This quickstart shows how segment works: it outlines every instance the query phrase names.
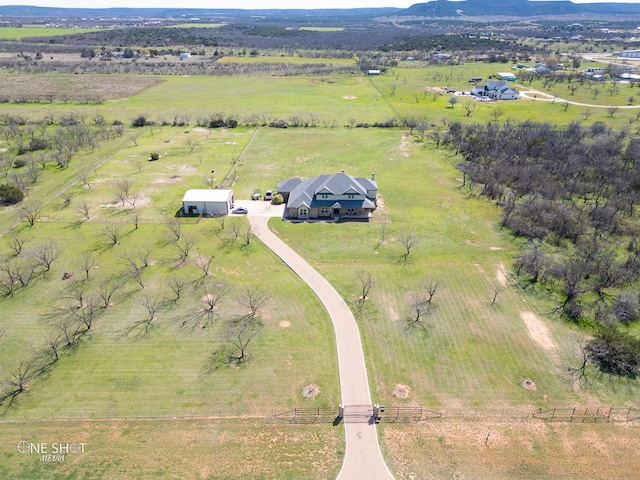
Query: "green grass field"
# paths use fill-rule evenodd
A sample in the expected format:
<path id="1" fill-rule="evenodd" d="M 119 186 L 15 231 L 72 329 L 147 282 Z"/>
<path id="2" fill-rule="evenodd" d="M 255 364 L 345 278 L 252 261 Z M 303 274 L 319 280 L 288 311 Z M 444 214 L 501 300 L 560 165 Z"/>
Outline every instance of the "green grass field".
<path id="1" fill-rule="evenodd" d="M 18 41 L 26 38 L 58 36 L 81 33 L 88 33 L 98 31 L 101 29 L 93 28 L 72 28 L 52 27 L 52 28 L 37 26 L 26 26 L 22 27 L 12 27 L 0 28 L 0 40 Z"/>
<path id="2" fill-rule="evenodd" d="M 495 67 L 480 64 L 466 67 L 400 68 L 376 78 L 169 77 L 137 94 L 95 105 L 5 105 L 2 109 L 35 118 L 46 112 L 96 114 L 128 122 L 140 113 L 155 119 L 190 116 L 189 127 L 127 128 L 124 135 L 76 157 L 66 171 L 49 166 L 29 192 L 29 200 L 43 205 L 39 220 L 30 228 L 24 221 L 16 227 L 27 239 L 24 251 L 52 238 L 63 252 L 49 274 L 1 301 L 0 357 L 5 372 L 42 345 L 52 325 L 42 316 L 72 301 L 64 271 L 82 277 L 81 256 L 90 252 L 98 261 L 87 283 L 88 292 L 96 292 L 103 280 L 124 277 L 126 258 L 151 249 L 150 262 L 141 275 L 144 287 L 129 279 L 77 349 L 64 354 L 48 375 L 38 378 L 6 413 L 0 436 L 2 469 L 15 478 L 85 476 L 93 472 L 123 476 L 151 475 L 177 477 L 181 469 L 210 478 L 332 478 L 340 466 L 342 448 L 340 427 L 282 428 L 264 424 L 262 418 L 298 406 L 337 407 L 340 397 L 332 326 L 315 295 L 257 239 L 247 246 L 231 237 L 231 219 L 222 227 L 215 219 L 184 223 L 180 232 L 195 239 L 195 246 L 183 263 L 164 223 L 174 217 L 186 189 L 207 188 L 203 180 L 214 168 L 218 185 L 236 162 L 235 198 L 248 199 L 253 190 L 273 188 L 282 179 L 345 171 L 355 176 L 377 175 L 381 203 L 370 223 L 292 224 L 273 218 L 269 226 L 322 273 L 353 306 L 359 295 L 358 272 L 371 273 L 377 282 L 359 320 L 374 401 L 391 405 L 419 405 L 444 414 L 443 425 L 380 426 L 380 435 L 389 464 L 398 478 L 408 478 L 411 472 L 424 477 L 487 476 L 491 478 L 586 478 L 607 454 L 594 446 L 584 456 L 579 446 L 593 437 L 633 457 L 635 429 L 610 425 L 585 425 L 582 430 L 525 421 L 522 436 L 502 423 L 474 423 L 473 416 L 526 418 L 537 408 L 564 406 L 635 405 L 639 386 L 592 375 L 591 387 L 578 389 L 567 369 L 579 363 L 577 343 L 585 334 L 553 314 L 554 297 L 542 292 L 522 292 L 510 267 L 522 243 L 499 228 L 500 208 L 461 184 L 452 154 L 409 134 L 408 129 L 346 128 L 350 121 L 375 122 L 398 116 L 421 115 L 442 129 L 443 120 L 488 121 L 497 105 L 506 112 L 499 121 L 527 119 L 564 123 L 585 120 L 576 106 L 563 113 L 557 105 L 525 101 L 482 104 L 468 117 L 459 104 L 451 110 L 443 97 L 413 97 L 428 87 L 449 85 L 468 86 L 467 76 L 485 76 Z M 237 299 L 251 286 L 270 296 L 260 315 L 264 328 L 251 347 L 248 363 L 204 374 L 207 360 L 220 341 L 222 319 L 243 313 Z M 194 119 L 212 112 L 286 119 L 298 114 L 336 120 L 335 125 L 304 129 L 240 128 L 225 131 L 194 128 Z M 88 439 L 94 453 L 55 465 L 42 465 L 38 458 L 19 456 L 14 445 L 26 436 L 36 441 Z M 426 331 L 407 328 L 411 295 L 423 277 L 443 278 Z M 225 281 L 234 288 L 217 309 L 215 326 L 191 330 L 181 325 L 199 311 L 208 282 Z M 185 296 L 172 306 L 158 311 L 146 334 L 139 325 L 149 314 L 142 301 L 169 296 L 169 280 L 177 276 L 189 281 Z M 485 441 L 487 428 L 495 432 L 501 449 L 491 458 L 505 466 L 498 470 L 487 463 L 468 469 L 480 451 L 467 445 Z M 400 236 L 414 231 L 421 240 L 402 264 Z M 136 205 L 117 201 L 117 181 L 130 180 Z M 190 447 L 224 443 L 222 464 Z M 109 247 L 104 228 L 115 225 L 120 227 L 120 245 Z M 17 208 L 0 210 L 3 231 L 16 221 Z M 595 113 L 588 120 L 627 125 L 621 111 L 613 120 Z M 315 400 L 302 398 L 302 387 L 314 383 L 321 388 Z M 219 417 L 251 417 L 243 420 L 194 419 L 173 423 L 170 417 Z M 211 273 L 203 281 L 200 263 L 215 254 Z M 507 458 L 524 447 L 528 450 L 509 471 Z M 11 256 L 9 236 L 0 239 L 0 255 Z M 249 439 L 257 445 L 249 453 L 252 471 L 244 460 Z M 72 192 L 71 205 L 65 206 L 60 193 Z M 620 468 L 619 478 L 631 478 L 632 469 Z M 79 210 L 84 203 L 91 207 L 88 221 Z M 557 452 L 574 463 L 558 466 Z M 161 155 L 157 162 L 146 161 L 153 150 Z M 505 287 L 491 306 L 495 286 Z M 523 388 L 526 378 L 535 383 L 536 389 Z M 136 417 L 160 417 L 137 422 Z"/>

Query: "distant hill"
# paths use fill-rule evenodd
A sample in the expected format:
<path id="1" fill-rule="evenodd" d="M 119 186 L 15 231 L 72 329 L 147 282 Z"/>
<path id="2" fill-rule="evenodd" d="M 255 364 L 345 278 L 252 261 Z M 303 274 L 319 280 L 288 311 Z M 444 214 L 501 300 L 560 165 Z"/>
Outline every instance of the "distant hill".
<path id="1" fill-rule="evenodd" d="M 575 4 L 569 0 L 545 1 L 513 0 L 469 0 L 459 1 L 435 0 L 430 2 L 415 4 L 397 14 L 401 16 L 426 16 L 433 17 L 472 16 L 510 16 L 519 17 L 561 15 L 586 13 L 607 14 L 640 14 L 640 4 L 634 3 L 611 3 Z"/>
<path id="2" fill-rule="evenodd" d="M 460 1 L 434 0 L 427 3 L 417 3 L 406 9 L 394 8 L 322 9 L 262 9 L 258 10 L 224 9 L 139 8 L 67 8 L 24 6 L 0 6 L 0 16 L 16 18 L 24 17 L 39 18 L 147 18 L 191 18 L 250 19 L 263 18 L 274 19 L 327 18 L 355 19 L 396 16 L 424 16 L 433 17 L 478 16 L 508 16 L 519 17 L 582 14 L 609 15 L 640 15 L 640 3 L 606 3 L 576 4 L 568 0 L 533 1 L 527 0 L 466 0 Z"/>
<path id="3" fill-rule="evenodd" d="M 391 15 L 403 10 L 399 8 L 367 8 L 345 9 L 313 9 L 309 10 L 287 9 L 244 10 L 240 9 L 218 9 L 166 8 L 69 8 L 22 6 L 15 5 L 13 6 L 0 6 L 0 15 L 7 17 L 36 17 L 43 18 L 47 17 L 70 18 L 175 18 L 184 17 L 188 18 L 217 16 L 226 17 L 243 17 L 252 18 L 257 16 L 262 17 L 348 17 L 378 16 Z"/>

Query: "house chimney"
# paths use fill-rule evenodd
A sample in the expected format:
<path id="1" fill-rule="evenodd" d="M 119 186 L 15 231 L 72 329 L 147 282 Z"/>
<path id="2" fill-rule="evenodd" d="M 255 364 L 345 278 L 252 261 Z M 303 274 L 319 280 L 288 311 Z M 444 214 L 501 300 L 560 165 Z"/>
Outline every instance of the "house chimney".
<path id="1" fill-rule="evenodd" d="M 374 181 L 375 181 L 375 174 L 373 171 L 371 174 L 371 180 Z"/>

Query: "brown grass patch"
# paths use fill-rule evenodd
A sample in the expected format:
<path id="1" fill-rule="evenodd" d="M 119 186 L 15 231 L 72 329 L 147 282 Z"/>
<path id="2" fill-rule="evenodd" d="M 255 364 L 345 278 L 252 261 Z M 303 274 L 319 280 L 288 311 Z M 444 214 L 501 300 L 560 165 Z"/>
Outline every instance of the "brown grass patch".
<path id="1" fill-rule="evenodd" d="M 405 384 L 399 383 L 394 386 L 393 393 L 394 396 L 401 399 L 405 399 L 409 398 L 411 392 L 411 388 L 407 385 Z"/>
<path id="2" fill-rule="evenodd" d="M 105 100 L 124 98 L 137 94 L 144 90 L 154 86 L 163 81 L 161 78 L 134 75 L 130 76 L 104 75 L 67 75 L 57 76 L 35 75 L 1 75 L 0 80 L 0 89 L 6 97 L 33 97 L 36 93 L 40 98 L 51 94 L 57 102 L 66 97 L 69 101 L 83 101 L 89 98 L 99 98 Z"/>
<path id="3" fill-rule="evenodd" d="M 314 399 L 320 392 L 320 387 L 314 384 L 309 384 L 304 387 L 302 391 L 302 396 L 305 398 Z"/>

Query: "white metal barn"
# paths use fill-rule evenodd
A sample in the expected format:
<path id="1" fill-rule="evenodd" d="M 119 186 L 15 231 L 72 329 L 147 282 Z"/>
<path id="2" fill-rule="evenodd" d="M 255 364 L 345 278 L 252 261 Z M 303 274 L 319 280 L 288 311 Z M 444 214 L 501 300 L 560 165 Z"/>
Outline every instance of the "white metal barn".
<path id="1" fill-rule="evenodd" d="M 183 198 L 183 213 L 187 215 L 225 215 L 229 213 L 234 206 L 234 194 L 233 190 L 203 189 L 191 189 L 186 192 Z"/>

